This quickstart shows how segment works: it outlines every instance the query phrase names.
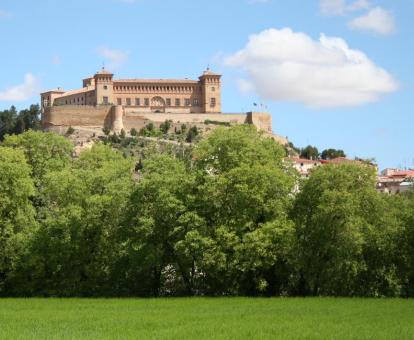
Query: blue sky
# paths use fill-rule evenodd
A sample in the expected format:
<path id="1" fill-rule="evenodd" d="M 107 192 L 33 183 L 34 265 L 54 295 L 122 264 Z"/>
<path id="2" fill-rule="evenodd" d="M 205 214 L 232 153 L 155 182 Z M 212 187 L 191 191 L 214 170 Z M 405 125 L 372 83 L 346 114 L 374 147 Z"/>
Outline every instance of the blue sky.
<path id="1" fill-rule="evenodd" d="M 414 0 L 289 0 L 217 0 L 201 1 L 179 0 L 71 0 L 0 0 L 0 45 L 1 51 L 0 76 L 0 110 L 15 104 L 20 109 L 38 101 L 38 91 L 60 86 L 66 89 L 81 87 L 81 79 L 94 73 L 103 63 L 113 70 L 116 77 L 171 78 L 197 78 L 208 64 L 213 70 L 223 74 L 222 102 L 224 112 L 236 112 L 254 110 L 253 103 L 263 103 L 272 115 L 274 132 L 288 137 L 297 146 L 315 145 L 321 150 L 328 147 L 343 148 L 350 157 L 375 157 L 381 167 L 414 167 L 414 61 Z"/>

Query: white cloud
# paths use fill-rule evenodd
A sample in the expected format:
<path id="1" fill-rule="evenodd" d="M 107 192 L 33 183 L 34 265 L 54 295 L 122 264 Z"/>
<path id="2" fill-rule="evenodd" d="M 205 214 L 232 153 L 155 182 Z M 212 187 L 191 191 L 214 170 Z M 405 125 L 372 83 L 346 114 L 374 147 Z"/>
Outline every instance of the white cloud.
<path id="1" fill-rule="evenodd" d="M 39 94 L 40 90 L 40 86 L 39 81 L 35 76 L 30 73 L 26 73 L 23 83 L 15 86 L 10 87 L 3 91 L 0 91 L 0 101 L 24 101 L 29 99 L 34 96 Z"/>
<path id="2" fill-rule="evenodd" d="M 397 83 L 389 73 L 376 65 L 361 51 L 350 49 L 344 39 L 333 37 L 328 37 L 322 34 L 318 42 L 304 33 L 293 32 L 289 27 L 282 29 L 269 29 L 257 34 L 251 35 L 247 44 L 242 50 L 224 59 L 224 65 L 241 68 L 246 72 L 247 80 L 241 80 L 241 91 L 254 90 L 263 98 L 278 101 L 284 101 L 299 102 L 313 108 L 324 108 L 348 106 L 354 106 L 378 100 L 384 94 L 395 91 L 398 87 Z"/>
<path id="3" fill-rule="evenodd" d="M 128 60 L 129 54 L 128 52 L 120 50 L 108 48 L 109 47 L 102 47 L 98 50 L 98 54 L 109 62 L 107 66 L 108 68 L 112 70 L 117 69 L 124 64 Z"/>
<path id="4" fill-rule="evenodd" d="M 380 7 L 375 7 L 370 10 L 366 15 L 360 16 L 350 21 L 348 25 L 351 29 L 374 32 L 383 35 L 388 35 L 395 32 L 395 18 L 391 13 L 384 9 Z"/>
<path id="5" fill-rule="evenodd" d="M 345 15 L 345 14 L 363 9 L 367 9 L 371 7 L 371 4 L 369 0 L 357 0 L 349 3 L 345 0 L 320 0 L 319 3 L 320 12 L 325 15 L 330 15 L 334 16 L 339 15 Z"/>

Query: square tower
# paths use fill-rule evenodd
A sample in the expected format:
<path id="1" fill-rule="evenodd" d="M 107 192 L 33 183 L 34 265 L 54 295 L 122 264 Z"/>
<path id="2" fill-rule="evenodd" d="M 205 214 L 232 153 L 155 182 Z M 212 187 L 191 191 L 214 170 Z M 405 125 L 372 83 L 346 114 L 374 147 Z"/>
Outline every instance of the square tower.
<path id="1" fill-rule="evenodd" d="M 207 68 L 199 78 L 201 84 L 202 90 L 202 105 L 204 113 L 221 113 L 221 75 L 214 73 Z"/>
<path id="2" fill-rule="evenodd" d="M 110 105 L 114 103 L 113 96 L 113 74 L 103 68 L 94 75 L 95 91 L 96 105 Z"/>

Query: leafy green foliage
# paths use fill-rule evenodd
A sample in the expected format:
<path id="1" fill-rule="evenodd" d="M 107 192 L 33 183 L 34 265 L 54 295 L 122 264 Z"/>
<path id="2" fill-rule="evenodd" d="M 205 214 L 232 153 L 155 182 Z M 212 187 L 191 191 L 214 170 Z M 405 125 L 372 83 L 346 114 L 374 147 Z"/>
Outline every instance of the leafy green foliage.
<path id="1" fill-rule="evenodd" d="M 213 120 L 211 120 L 208 119 L 204 121 L 204 124 L 208 125 L 209 124 L 215 125 L 230 126 L 230 123 L 229 122 L 225 122 Z"/>
<path id="2" fill-rule="evenodd" d="M 317 147 L 309 145 L 308 146 L 300 150 L 300 157 L 303 158 L 311 160 L 315 160 L 319 159 L 319 152 L 317 148 Z"/>
<path id="3" fill-rule="evenodd" d="M 163 134 L 167 134 L 168 133 L 171 126 L 172 121 L 170 120 L 164 120 L 166 121 L 160 124 L 160 129 Z"/>
<path id="4" fill-rule="evenodd" d="M 75 129 L 71 126 L 67 129 L 66 134 L 68 136 L 72 135 L 75 131 Z"/>
<path id="5" fill-rule="evenodd" d="M 50 132 L 27 131 L 25 133 L 18 135 L 7 136 L 2 144 L 5 146 L 23 150 L 27 160 L 32 169 L 32 175 L 37 185 L 49 171 L 58 171 L 66 167 L 71 160 L 73 145 L 65 138 L 54 133 Z"/>
<path id="6" fill-rule="evenodd" d="M 339 149 L 335 149 L 329 148 L 331 149 L 326 149 L 322 151 L 320 157 L 324 160 L 329 160 L 334 159 L 340 157 L 346 157 L 346 155 L 344 151 Z"/>
<path id="7" fill-rule="evenodd" d="M 35 192 L 33 181 L 30 176 L 31 170 L 22 151 L 6 147 L 0 147 L 0 293 L 2 295 L 4 282 L 10 272 L 14 270 L 19 258 L 24 249 L 27 239 L 29 233 L 34 231 L 35 225 L 35 212 L 31 203 L 30 199 L 34 196 Z"/>
<path id="8" fill-rule="evenodd" d="M 192 144 L 156 140 L 152 138 L 111 134 L 76 158 L 72 158 L 73 145 L 66 139 L 53 133 L 28 131 L 16 136 L 7 136 L 0 146 L 0 295 L 46 296 L 128 296 L 217 295 L 281 296 L 292 295 L 379 296 L 414 296 L 414 199 L 414 194 L 387 196 L 375 192 L 375 172 L 373 167 L 365 163 L 326 165 L 316 168 L 306 180 L 299 180 L 296 173 L 284 159 L 287 151 L 272 139 L 266 138 L 247 124 L 228 128 L 218 127 L 198 142 L 198 128 L 182 129 L 181 137 L 191 135 Z M 163 133 L 149 124 L 145 129 L 151 136 Z"/>
<path id="9" fill-rule="evenodd" d="M 187 143 L 192 143 L 194 140 L 199 134 L 199 132 L 196 126 L 194 126 L 190 128 L 187 133 L 186 140 Z"/>
<path id="10" fill-rule="evenodd" d="M 396 291 L 394 269 L 385 256 L 391 256 L 393 251 L 386 240 L 392 240 L 397 226 L 392 217 L 387 215 L 387 207 L 386 203 L 375 190 L 375 173 L 372 167 L 365 165 L 344 164 L 342 165 L 329 165 L 317 168 L 303 186 L 297 197 L 293 212 L 295 216 L 301 279 L 304 280 L 303 294 L 324 295 L 388 295 Z"/>
<path id="11" fill-rule="evenodd" d="M 31 105 L 29 109 L 25 109 L 17 113 L 16 109 L 13 105 L 9 110 L 0 111 L 0 141 L 2 141 L 7 134 L 19 134 L 30 129 L 36 130 L 40 129 L 40 109 L 38 105 Z"/>
<path id="12" fill-rule="evenodd" d="M 109 127 L 108 126 L 104 126 L 104 129 L 103 127 L 102 132 L 106 135 L 104 136 L 109 136 L 109 135 L 111 131 Z"/>

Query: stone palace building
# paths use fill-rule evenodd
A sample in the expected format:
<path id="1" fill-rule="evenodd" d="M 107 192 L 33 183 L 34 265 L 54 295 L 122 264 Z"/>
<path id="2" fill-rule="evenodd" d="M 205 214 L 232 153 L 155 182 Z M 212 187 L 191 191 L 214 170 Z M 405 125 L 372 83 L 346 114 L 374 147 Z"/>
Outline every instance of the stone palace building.
<path id="1" fill-rule="evenodd" d="M 93 76 L 83 80 L 83 88 L 71 91 L 65 91 L 58 89 L 45 92 L 41 94 L 41 102 L 43 108 L 54 106 L 71 105 L 116 105 L 142 112 L 163 113 L 221 113 L 221 76 L 212 72 L 208 69 L 196 80 L 184 79 L 180 80 L 172 79 L 114 79 L 113 74 L 103 69 Z"/>
<path id="2" fill-rule="evenodd" d="M 183 79 L 115 79 L 113 74 L 103 68 L 93 76 L 83 79 L 83 88 L 66 92 L 60 88 L 41 93 L 42 124 L 45 129 L 54 130 L 60 132 L 66 131 L 69 126 L 76 127 L 102 129 L 105 125 L 117 133 L 123 129 L 128 132 L 133 128 L 139 130 L 150 122 L 157 126 L 166 120 L 170 120 L 173 127 L 188 124 L 204 130 L 213 128 L 220 125 L 253 124 L 259 129 L 272 136 L 280 142 L 285 143 L 286 139 L 272 134 L 271 117 L 268 113 L 260 112 L 234 113 L 222 113 L 221 104 L 221 75 L 214 73 L 208 67 L 197 80 Z"/>

